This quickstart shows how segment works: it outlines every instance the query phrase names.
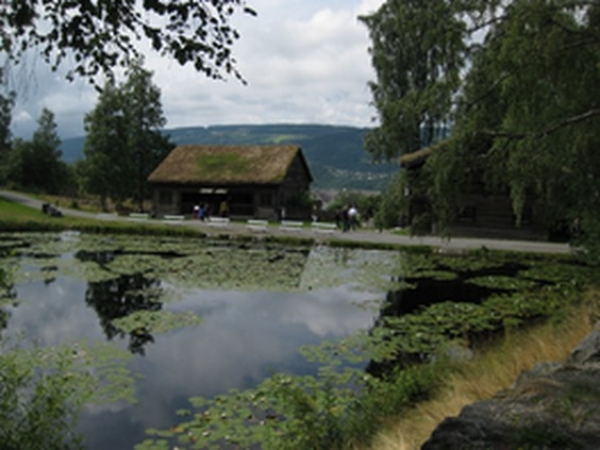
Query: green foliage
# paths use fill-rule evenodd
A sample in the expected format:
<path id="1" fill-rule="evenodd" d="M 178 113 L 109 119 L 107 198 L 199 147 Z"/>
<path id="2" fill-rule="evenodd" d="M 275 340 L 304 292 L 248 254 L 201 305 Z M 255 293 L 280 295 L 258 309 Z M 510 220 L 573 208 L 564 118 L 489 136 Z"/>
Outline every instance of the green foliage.
<path id="1" fill-rule="evenodd" d="M 382 123 L 374 132 L 368 149 L 372 154 L 390 157 L 418 149 L 420 145 L 406 144 L 410 126 L 415 129 L 428 121 L 453 119 L 452 137 L 443 145 L 435 147 L 423 168 L 419 171 L 420 185 L 411 182 L 411 197 L 417 201 L 425 199 L 430 206 L 428 221 L 446 226 L 454 220 L 466 198 L 472 194 L 509 195 L 517 224 L 521 224 L 527 210 L 538 224 L 550 230 L 577 228 L 577 244 L 581 244 L 589 258 L 599 260 L 600 215 L 597 206 L 600 195 L 600 159 L 598 155 L 600 110 L 598 91 L 600 84 L 600 58 L 598 26 L 598 3 L 584 0 L 523 0 L 500 2 L 496 0 L 411 2 L 388 0 L 376 13 L 364 19 L 373 40 L 373 64 L 378 75 L 372 93 Z M 461 68 L 465 76 L 457 77 Z"/>
<path id="2" fill-rule="evenodd" d="M 84 392 L 88 390 L 86 378 L 65 381 L 71 374 L 71 355 L 59 354 L 54 373 L 36 374 L 35 358 L 24 359 L 14 352 L 0 354 L 0 421 L 2 425 L 0 432 L 0 440 L 4 448 L 58 449 L 69 448 L 83 448 L 71 433 L 75 419 L 74 414 L 83 404 L 83 398 L 72 398 L 72 392 L 82 388 L 75 383 L 83 383 Z"/>
<path id="3" fill-rule="evenodd" d="M 76 346 L 66 346 L 58 348 L 36 348 L 30 349 L 0 340 L 0 424 L 0 446 L 7 449 L 58 450 L 83 448 L 81 438 L 74 430 L 78 415 L 84 405 L 89 402 L 110 402 L 131 397 L 133 383 L 130 374 L 115 361 L 124 356 L 116 349 L 89 348 Z"/>
<path id="4" fill-rule="evenodd" d="M 404 218 L 407 214 L 408 205 L 406 201 L 405 189 L 407 188 L 406 177 L 406 172 L 402 171 L 395 174 L 389 183 L 382 195 L 375 216 L 375 224 L 379 229 L 392 228 L 402 224 Z"/>
<path id="5" fill-rule="evenodd" d="M 250 449 L 256 446 L 266 449 L 336 449 L 351 448 L 352 444 L 367 443 L 386 418 L 399 413 L 416 401 L 428 397 L 444 371 L 434 365 L 410 368 L 393 372 L 384 379 L 377 379 L 367 374 L 361 369 L 339 369 L 340 358 L 336 358 L 321 368 L 317 376 L 294 376 L 282 374 L 274 374 L 255 388 L 245 391 L 234 390 L 210 400 L 198 397 L 189 399 L 194 409 L 177 411 L 183 418 L 182 422 L 168 430 L 149 429 L 148 435 L 154 437 L 136 446 L 136 450 L 148 450 L 158 448 L 168 448 L 172 443 L 189 448 L 222 448 L 227 445 Z"/>
<path id="6" fill-rule="evenodd" d="M 371 220 L 374 216 L 379 208 L 381 200 L 381 195 L 372 193 L 366 193 L 358 191 L 353 191 L 341 190 L 336 196 L 331 204 L 327 208 L 331 216 L 341 213 L 342 210 L 351 206 L 355 206 L 358 212 L 359 222 L 366 220 Z"/>
<path id="7" fill-rule="evenodd" d="M 112 77 L 116 68 L 126 66 L 140 55 L 139 40 L 160 54 L 165 55 L 182 65 L 189 63 L 198 71 L 211 78 L 221 78 L 224 73 L 232 73 L 239 77 L 231 51 L 234 40 L 238 38 L 238 33 L 229 23 L 234 12 L 240 9 L 252 15 L 257 14 L 240 0 L 220 0 L 193 2 L 178 4 L 162 0 L 145 1 L 141 6 L 134 2 L 114 2 L 106 0 L 95 2 L 74 2 L 67 0 L 49 1 L 33 0 L 28 2 L 16 2 L 4 4 L 0 9 L 0 49 L 6 56 L 9 63 L 18 63 L 27 56 L 25 52 L 34 47 L 41 57 L 54 71 L 62 64 L 68 64 L 67 79 L 72 80 L 76 76 L 89 78 L 92 83 L 103 75 Z"/>
<path id="8" fill-rule="evenodd" d="M 374 104 L 377 109 L 380 125 L 366 137 L 366 150 L 377 160 L 388 160 L 405 153 L 416 151 L 424 145 L 429 145 L 435 140 L 437 132 L 449 122 L 453 97 L 460 84 L 460 72 L 464 64 L 463 57 L 465 46 L 463 39 L 465 25 L 456 15 L 456 3 L 440 0 L 424 2 L 416 0 L 388 0 L 375 13 L 359 18 L 367 26 L 372 43 L 371 52 L 373 65 L 377 75 L 377 81 L 370 83 Z"/>
<path id="9" fill-rule="evenodd" d="M 127 79 L 120 89 L 123 100 L 124 109 L 122 111 L 126 124 L 127 148 L 131 154 L 131 174 L 134 180 L 134 198 L 138 201 L 139 211 L 143 210 L 143 200 L 149 198 L 150 194 L 146 181 L 148 176 L 169 152 L 174 147 L 161 132 L 166 123 L 161 102 L 161 93 L 158 87 L 152 83 L 152 73 L 142 68 L 143 60 L 139 59 L 129 66 L 126 73 Z"/>
<path id="10" fill-rule="evenodd" d="M 11 132 L 10 128 L 12 117 L 12 109 L 14 105 L 15 97 L 15 93 L 11 91 L 1 94 L 0 95 L 0 186 L 5 183 L 6 176 L 10 173 L 4 165 L 6 156 L 11 147 Z M 4 73 L 0 68 L 0 85 L 2 85 L 4 81 Z"/>
<path id="11" fill-rule="evenodd" d="M 98 102 L 94 110 L 87 114 L 84 120 L 87 135 L 84 146 L 85 159 L 78 171 L 88 192 L 99 195 L 103 206 L 109 197 L 119 203 L 128 198 L 136 198 L 142 211 L 142 201 L 148 197 L 147 176 L 173 147 L 160 132 L 166 122 L 164 117 L 160 100 L 160 91 L 151 81 L 152 73 L 143 69 L 140 61 L 136 61 L 128 69 L 126 82 L 118 86 L 108 83 L 100 94 Z"/>
<path id="12" fill-rule="evenodd" d="M 70 174 L 66 164 L 61 160 L 60 141 L 56 133 L 56 125 L 54 121 L 54 114 L 49 110 L 44 108 L 38 120 L 38 127 L 35 131 L 31 141 L 17 140 L 13 142 L 13 146 L 7 153 L 4 160 L 5 180 L 9 185 L 22 189 L 55 194 L 68 191 L 70 187 Z"/>

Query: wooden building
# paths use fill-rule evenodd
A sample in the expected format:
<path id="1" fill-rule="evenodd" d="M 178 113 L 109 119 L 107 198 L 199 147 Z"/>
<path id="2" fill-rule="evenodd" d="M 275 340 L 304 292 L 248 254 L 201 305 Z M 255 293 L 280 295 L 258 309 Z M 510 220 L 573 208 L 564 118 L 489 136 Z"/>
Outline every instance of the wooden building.
<path id="1" fill-rule="evenodd" d="M 470 183 L 466 192 L 463 192 L 457 200 L 457 209 L 454 214 L 455 219 L 449 226 L 449 234 L 488 237 L 498 237 L 532 239 L 546 239 L 548 231 L 540 224 L 535 212 L 535 200 L 532 196 L 526 199 L 519 225 L 513 211 L 507 187 L 504 192 L 491 192 L 477 174 L 469 174 Z M 409 198 L 407 215 L 404 219 L 406 223 L 414 223 L 419 216 L 433 218 L 432 201 L 428 196 L 427 184 L 432 183 L 430 169 L 426 170 L 427 161 L 433 152 L 441 151 L 445 141 L 402 156 L 399 163 L 403 169 L 408 171 L 407 177 L 408 183 L 405 193 Z M 435 222 L 423 225 L 435 232 L 437 228 Z"/>
<path id="2" fill-rule="evenodd" d="M 308 208 L 299 208 L 302 199 L 306 197 L 313 179 L 306 161 L 300 147 L 295 145 L 229 146 L 205 145 L 182 145 L 175 148 L 150 175 L 148 179 L 152 192 L 152 196 L 155 213 L 160 216 L 168 214 L 192 214 L 195 205 L 204 205 L 212 215 L 228 215 L 242 218 L 273 219 L 279 217 L 283 207 L 286 211 L 286 217 L 292 217 L 311 213 Z"/>

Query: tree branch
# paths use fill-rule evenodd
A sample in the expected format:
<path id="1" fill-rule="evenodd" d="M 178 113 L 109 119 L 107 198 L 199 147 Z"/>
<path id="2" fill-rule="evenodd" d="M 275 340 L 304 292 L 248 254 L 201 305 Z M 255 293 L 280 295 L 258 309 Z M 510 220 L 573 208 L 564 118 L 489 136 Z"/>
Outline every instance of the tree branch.
<path id="1" fill-rule="evenodd" d="M 514 133 L 502 131 L 482 130 L 482 133 L 495 138 L 521 139 L 541 137 L 545 137 L 565 127 L 581 122 L 585 121 L 594 117 L 600 117 L 600 108 L 595 108 L 578 115 L 566 118 L 562 120 L 553 123 L 544 129 L 527 133 Z"/>
<path id="2" fill-rule="evenodd" d="M 505 73 L 497 79 L 480 95 L 474 99 L 469 101 L 461 102 L 455 102 L 455 104 L 460 105 L 462 104 L 469 108 L 476 104 L 487 97 L 503 82 L 513 74 Z"/>

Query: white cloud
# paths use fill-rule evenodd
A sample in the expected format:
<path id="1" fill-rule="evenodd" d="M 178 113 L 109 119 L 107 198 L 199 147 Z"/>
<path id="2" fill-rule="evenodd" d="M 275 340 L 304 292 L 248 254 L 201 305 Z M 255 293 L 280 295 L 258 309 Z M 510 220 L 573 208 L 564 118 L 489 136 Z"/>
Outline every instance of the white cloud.
<path id="1" fill-rule="evenodd" d="M 369 126 L 374 112 L 369 105 L 370 95 L 366 83 L 374 77 L 367 49 L 369 44 L 367 30 L 356 17 L 375 10 L 384 0 L 330 0 L 324 1 L 256 0 L 249 3 L 258 13 L 257 17 L 242 15 L 235 17 L 233 25 L 242 33 L 233 50 L 240 69 L 248 83 L 246 87 L 233 78 L 223 82 L 208 80 L 190 68 L 184 67 L 153 54 L 147 56 L 146 65 L 155 72 L 154 81 L 161 89 L 163 106 L 168 120 L 167 127 L 198 126 L 218 124 L 287 122 L 294 123 L 326 123 Z M 35 120 L 44 106 L 55 112 L 60 134 L 64 137 L 83 134 L 83 115 L 94 107 L 96 99 L 95 91 L 83 82 L 69 84 L 43 68 L 38 68 L 38 86 L 28 100 L 19 99 L 13 128 L 14 134 L 26 137 L 35 126 Z"/>

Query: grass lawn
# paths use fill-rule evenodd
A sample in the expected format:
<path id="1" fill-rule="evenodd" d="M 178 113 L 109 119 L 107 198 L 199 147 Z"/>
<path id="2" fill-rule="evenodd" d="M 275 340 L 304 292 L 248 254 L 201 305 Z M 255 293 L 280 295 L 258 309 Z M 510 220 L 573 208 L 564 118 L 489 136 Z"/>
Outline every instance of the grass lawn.
<path id="1" fill-rule="evenodd" d="M 159 223 L 147 223 L 100 220 L 67 216 L 59 217 L 51 217 L 42 213 L 42 211 L 2 199 L 0 199 L 0 231 L 51 231 L 74 230 L 93 232 L 107 232 L 139 234 L 161 234 L 178 235 L 203 236 L 206 235 L 199 230 L 188 227 L 174 227 Z"/>

